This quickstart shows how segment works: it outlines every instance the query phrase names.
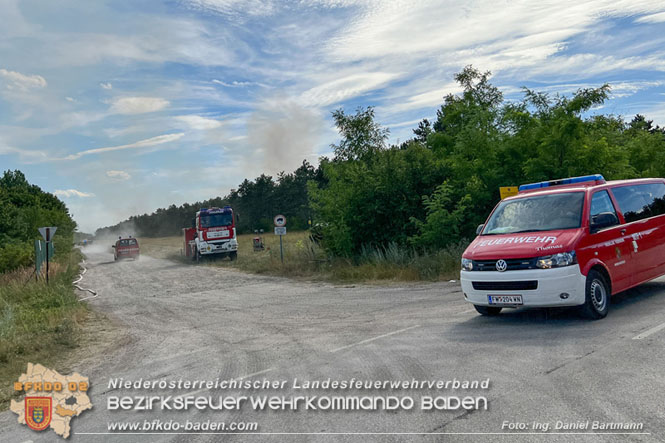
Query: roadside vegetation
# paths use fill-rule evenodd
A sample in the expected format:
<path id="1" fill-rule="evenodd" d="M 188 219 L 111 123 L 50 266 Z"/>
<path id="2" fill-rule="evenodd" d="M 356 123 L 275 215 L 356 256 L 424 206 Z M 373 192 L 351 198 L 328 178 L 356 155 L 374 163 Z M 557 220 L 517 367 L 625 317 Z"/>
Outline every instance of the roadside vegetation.
<path id="1" fill-rule="evenodd" d="M 42 191 L 39 187 L 29 184 L 20 171 L 6 171 L 0 181 L 0 410 L 6 409 L 13 394 L 13 383 L 25 369 L 28 362 L 39 363 L 57 369 L 69 351 L 77 346 L 82 322 L 89 315 L 85 305 L 81 304 L 73 291 L 72 282 L 78 272 L 81 253 L 72 247 L 72 236 L 76 225 L 69 215 L 66 206 L 53 195 Z M 54 239 L 55 251 L 49 274 L 50 284 L 46 285 L 44 275 L 38 276 L 34 273 L 34 241 L 41 237 L 36 229 L 41 226 L 58 226 Z"/>
<path id="2" fill-rule="evenodd" d="M 413 131 L 413 138 L 391 147 L 387 143 L 389 132 L 376 121 L 373 107 L 359 108 L 352 115 L 340 109 L 332 114 L 340 136 L 332 158 L 322 158 L 317 168 L 305 162 L 294 172 L 246 180 L 228 194 L 208 201 L 160 209 L 153 213 L 133 217 L 118 225 L 99 230 L 97 234 L 116 233 L 158 237 L 180 235 L 181 229 L 189 226 L 198 207 L 231 205 L 239 216 L 238 232 L 247 234 L 257 229 L 270 230 L 272 217 L 279 213 L 286 215 L 290 232 L 310 226 L 320 242 L 311 248 L 303 241 L 301 258 L 291 260 L 294 267 L 273 267 L 274 249 L 264 258 L 254 255 L 251 264 L 240 261 L 233 266 L 288 275 L 300 273 L 349 276 L 360 274 L 371 280 L 382 274 L 404 279 L 439 278 L 457 267 L 448 265 L 448 257 L 459 253 L 463 244 L 474 237 L 477 225 L 483 222 L 500 197 L 499 187 L 598 173 L 610 179 L 665 176 L 665 131 L 640 114 L 627 121 L 621 116 L 602 113 L 602 106 L 611 96 L 611 85 L 580 89 L 569 95 L 549 94 L 524 88 L 522 101 L 506 101 L 498 88 L 490 83 L 491 75 L 469 66 L 455 76 L 462 92 L 446 96 L 433 119 L 423 119 Z"/>
<path id="3" fill-rule="evenodd" d="M 238 236 L 239 248 L 238 258 L 235 262 L 225 258 L 204 260 L 203 265 L 227 267 L 253 273 L 340 282 L 414 281 L 425 280 L 432 281 L 454 279 L 458 278 L 460 258 L 466 244 L 460 243 L 432 252 L 419 252 L 413 248 L 403 248 L 395 243 L 390 244 L 385 247 L 365 247 L 359 255 L 352 258 L 332 256 L 322 246 L 311 240 L 308 231 L 290 232 L 283 237 L 284 259 L 283 264 L 280 257 L 279 237 L 271 233 L 263 234 L 265 250 L 257 252 L 253 251 L 253 239 L 257 234 L 243 234 Z M 154 257 L 186 262 L 190 260 L 182 256 L 183 238 L 178 236 L 155 238 L 139 238 L 142 253 Z"/>

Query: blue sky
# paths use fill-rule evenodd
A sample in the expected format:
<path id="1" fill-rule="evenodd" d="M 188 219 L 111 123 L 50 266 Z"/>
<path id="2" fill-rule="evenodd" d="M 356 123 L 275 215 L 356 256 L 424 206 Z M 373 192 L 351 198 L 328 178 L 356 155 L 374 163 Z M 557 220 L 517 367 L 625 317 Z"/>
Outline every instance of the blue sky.
<path id="1" fill-rule="evenodd" d="M 375 106 L 378 121 L 391 130 L 391 142 L 408 139 L 420 119 L 433 117 L 446 94 L 458 92 L 452 76 L 466 65 L 494 72 L 493 81 L 510 101 L 521 97 L 520 87 L 567 94 L 579 88 L 612 84 L 612 97 L 598 112 L 617 114 L 630 118 L 637 112 L 665 125 L 665 4 L 661 1 L 512 1 L 472 1 L 276 0 L 72 1 L 59 2 L 0 0 L 0 169 L 21 169 L 30 181 L 64 199 L 83 232 L 115 223 L 133 214 L 148 212 L 160 207 L 224 195 L 244 179 L 295 168 L 306 158 L 314 164 L 338 138 L 329 113 L 340 106 L 351 113 L 358 106 Z"/>

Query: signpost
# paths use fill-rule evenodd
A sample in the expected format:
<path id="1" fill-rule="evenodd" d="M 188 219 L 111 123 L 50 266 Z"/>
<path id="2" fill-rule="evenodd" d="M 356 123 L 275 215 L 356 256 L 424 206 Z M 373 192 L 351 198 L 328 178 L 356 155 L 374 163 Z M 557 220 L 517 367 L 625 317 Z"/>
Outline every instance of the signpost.
<path id="1" fill-rule="evenodd" d="M 280 214 L 274 217 L 275 231 L 275 235 L 279 235 L 280 241 L 280 258 L 283 265 L 283 247 L 282 236 L 286 234 L 286 217 Z"/>
<path id="2" fill-rule="evenodd" d="M 49 245 L 53 236 L 54 236 L 57 229 L 57 227 L 42 227 L 37 229 L 44 239 L 46 246 L 46 281 L 48 285 L 49 279 Z"/>

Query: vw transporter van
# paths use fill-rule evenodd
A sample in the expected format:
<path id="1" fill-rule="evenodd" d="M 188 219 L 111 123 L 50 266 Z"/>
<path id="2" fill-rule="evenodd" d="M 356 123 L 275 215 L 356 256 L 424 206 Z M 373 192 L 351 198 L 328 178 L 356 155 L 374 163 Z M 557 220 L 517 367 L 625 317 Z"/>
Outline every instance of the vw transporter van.
<path id="1" fill-rule="evenodd" d="M 665 274 L 665 180 L 660 178 L 613 181 L 606 182 L 601 174 L 524 185 L 520 186 L 518 194 L 503 200 L 496 206 L 485 223 L 477 228 L 478 235 L 462 255 L 461 283 L 464 296 L 483 315 L 498 315 L 503 308 L 578 306 L 587 317 L 598 320 L 608 314 L 610 296 Z"/>

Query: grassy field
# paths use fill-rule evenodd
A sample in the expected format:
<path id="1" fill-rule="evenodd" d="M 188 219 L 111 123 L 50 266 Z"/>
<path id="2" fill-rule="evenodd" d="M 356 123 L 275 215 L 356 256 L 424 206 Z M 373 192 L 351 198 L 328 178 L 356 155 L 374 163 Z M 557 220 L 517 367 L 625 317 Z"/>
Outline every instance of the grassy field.
<path id="1" fill-rule="evenodd" d="M 39 363 L 57 370 L 67 353 L 78 345 L 81 324 L 90 315 L 85 305 L 79 302 L 73 291 L 71 283 L 78 271 L 78 265 L 81 255 L 76 249 L 67 259 L 52 264 L 49 285 L 42 281 L 36 282 L 31 269 L 22 269 L 0 275 L 0 410 L 6 409 L 13 394 L 13 383 L 25 369 L 28 362 Z"/>
<path id="2" fill-rule="evenodd" d="M 253 273 L 347 282 L 444 280 L 458 277 L 460 258 L 464 248 L 462 244 L 434 253 L 421 253 L 394 245 L 383 248 L 367 248 L 355 259 L 334 258 L 328 256 L 319 245 L 309 240 L 308 232 L 290 232 L 283 237 L 284 255 L 284 263 L 280 259 L 279 237 L 269 232 L 263 235 L 265 250 L 254 253 L 252 239 L 257 235 L 249 234 L 238 236 L 239 249 L 237 262 L 222 258 L 204 262 L 213 266 L 230 267 Z M 139 238 L 142 253 L 155 257 L 177 260 L 185 260 L 180 253 L 184 243 L 181 236 L 160 238 Z"/>

